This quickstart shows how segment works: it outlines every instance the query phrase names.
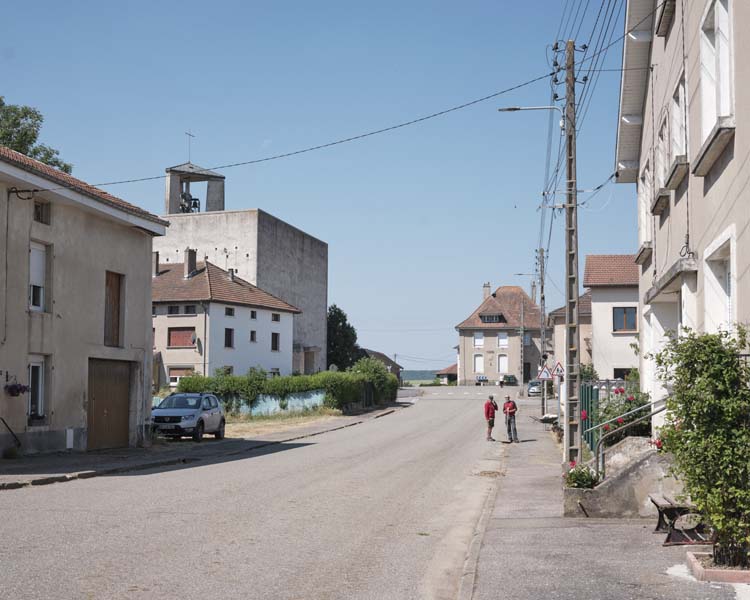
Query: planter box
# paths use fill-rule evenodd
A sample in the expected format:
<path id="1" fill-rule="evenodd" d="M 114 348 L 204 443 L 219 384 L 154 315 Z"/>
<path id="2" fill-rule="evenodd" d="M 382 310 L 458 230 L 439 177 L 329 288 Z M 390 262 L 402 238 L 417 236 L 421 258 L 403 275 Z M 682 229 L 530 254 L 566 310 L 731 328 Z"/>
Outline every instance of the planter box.
<path id="1" fill-rule="evenodd" d="M 720 583 L 741 584 L 750 584 L 750 570 L 737 569 L 705 568 L 702 564 L 700 559 L 712 555 L 708 552 L 689 552 L 687 554 L 687 560 L 688 566 L 693 576 L 700 581 L 707 581 Z"/>

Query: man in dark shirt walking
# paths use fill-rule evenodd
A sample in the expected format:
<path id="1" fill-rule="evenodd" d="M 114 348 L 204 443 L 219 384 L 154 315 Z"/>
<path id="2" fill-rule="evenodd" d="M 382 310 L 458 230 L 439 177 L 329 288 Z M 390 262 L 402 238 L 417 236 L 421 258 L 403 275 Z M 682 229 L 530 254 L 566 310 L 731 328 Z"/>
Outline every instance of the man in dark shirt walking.
<path id="1" fill-rule="evenodd" d="M 510 395 L 506 395 L 503 407 L 503 412 L 505 416 L 507 430 L 508 442 L 510 443 L 514 442 L 519 443 L 516 427 L 516 414 L 518 409 L 516 403 L 511 399 Z"/>
<path id="2" fill-rule="evenodd" d="M 484 406 L 484 411 L 485 417 L 487 424 L 487 435 L 486 437 L 487 441 L 496 441 L 492 437 L 492 430 L 494 426 L 494 421 L 496 412 L 498 409 L 498 407 L 494 400 L 494 395 L 490 395 Z"/>

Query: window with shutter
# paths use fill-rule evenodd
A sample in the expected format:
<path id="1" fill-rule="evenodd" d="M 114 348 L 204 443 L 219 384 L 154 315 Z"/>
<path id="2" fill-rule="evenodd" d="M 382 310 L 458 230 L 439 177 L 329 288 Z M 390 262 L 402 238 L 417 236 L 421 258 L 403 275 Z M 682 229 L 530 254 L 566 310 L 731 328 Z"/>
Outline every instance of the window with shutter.
<path id="1" fill-rule="evenodd" d="M 108 346 L 117 347 L 121 346 L 122 297 L 121 296 L 123 275 L 108 271 L 107 270 L 105 282 L 105 312 L 104 335 L 104 345 Z"/>
<path id="2" fill-rule="evenodd" d="M 195 347 L 195 327 L 181 327 L 179 328 L 168 328 L 168 347 Z"/>
<path id="3" fill-rule="evenodd" d="M 29 283 L 29 309 L 41 312 L 45 310 L 45 298 L 47 253 L 46 246 L 40 243 L 32 242 L 30 248 Z"/>

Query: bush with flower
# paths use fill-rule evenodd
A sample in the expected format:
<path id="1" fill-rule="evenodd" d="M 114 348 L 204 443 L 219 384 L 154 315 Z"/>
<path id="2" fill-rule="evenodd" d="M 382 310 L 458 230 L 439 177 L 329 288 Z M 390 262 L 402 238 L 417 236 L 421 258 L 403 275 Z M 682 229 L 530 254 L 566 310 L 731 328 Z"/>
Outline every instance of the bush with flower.
<path id="1" fill-rule="evenodd" d="M 595 487 L 598 482 L 598 477 L 595 471 L 588 466 L 575 464 L 575 461 L 571 461 L 569 465 L 569 470 L 564 475 L 566 487 L 573 488 L 590 489 Z"/>
<path id="2" fill-rule="evenodd" d="M 639 372 L 634 368 L 626 378 L 624 385 L 618 385 L 610 389 L 610 394 L 600 397 L 597 423 L 603 423 L 609 421 L 613 421 L 602 427 L 603 434 L 622 429 L 622 433 L 615 433 L 604 442 L 604 446 L 610 446 L 629 436 L 636 436 L 651 437 L 651 428 L 650 419 L 630 427 L 625 426 L 650 412 L 646 408 L 626 416 L 622 415 L 650 403 L 649 395 L 640 391 Z"/>

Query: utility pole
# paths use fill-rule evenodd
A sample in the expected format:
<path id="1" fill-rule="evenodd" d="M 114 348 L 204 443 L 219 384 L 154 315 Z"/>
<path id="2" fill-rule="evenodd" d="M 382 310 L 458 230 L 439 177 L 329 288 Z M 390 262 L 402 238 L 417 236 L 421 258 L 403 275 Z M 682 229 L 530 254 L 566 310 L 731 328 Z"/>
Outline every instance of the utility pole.
<path id="1" fill-rule="evenodd" d="M 538 260 L 539 280 L 540 306 L 540 342 L 541 346 L 540 357 L 540 371 L 546 364 L 546 314 L 544 285 L 545 277 L 545 251 L 541 246 L 538 250 L 539 256 Z M 542 404 L 541 408 L 542 416 L 545 415 L 547 407 L 546 403 L 547 381 L 542 381 L 543 388 L 542 395 Z"/>
<path id="2" fill-rule="evenodd" d="M 520 387 L 519 396 L 522 397 L 524 396 L 524 348 L 525 342 L 524 338 L 525 334 L 524 323 L 525 325 L 525 316 L 524 310 L 525 302 L 522 296 L 521 311 L 520 336 L 520 368 L 521 366 Z"/>
<path id="3" fill-rule="evenodd" d="M 566 299 L 566 338 L 567 344 L 565 369 L 566 403 L 564 432 L 565 460 L 581 462 L 581 431 L 579 389 L 579 370 L 580 366 L 579 345 L 580 341 L 578 300 L 579 296 L 578 255 L 577 191 L 576 148 L 575 57 L 575 42 L 569 39 L 566 44 L 566 142 L 567 164 L 567 201 L 565 207 L 565 253 L 566 279 L 565 283 Z"/>

